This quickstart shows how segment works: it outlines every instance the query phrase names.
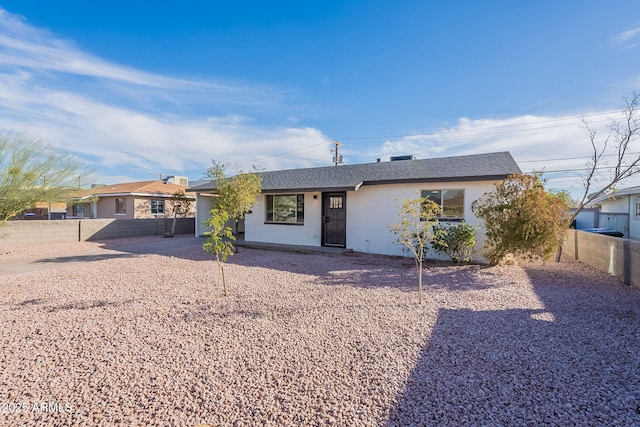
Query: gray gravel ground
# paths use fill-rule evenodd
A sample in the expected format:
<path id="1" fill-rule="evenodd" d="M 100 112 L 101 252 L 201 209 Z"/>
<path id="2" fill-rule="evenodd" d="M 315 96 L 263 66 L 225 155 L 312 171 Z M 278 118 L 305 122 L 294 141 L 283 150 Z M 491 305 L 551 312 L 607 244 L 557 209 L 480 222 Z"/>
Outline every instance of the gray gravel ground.
<path id="1" fill-rule="evenodd" d="M 183 245 L 175 250 L 153 251 L 153 239 L 127 239 L 113 242 L 62 244 L 0 251 L 0 263 L 10 263 L 18 259 L 46 257 L 52 268 L 0 276 L 0 425 L 142 425 L 177 426 L 328 425 L 388 426 L 435 425 L 531 426 L 640 425 L 640 291 L 568 259 L 561 264 L 490 267 L 432 264 L 426 275 L 425 304 L 418 305 L 415 268 L 410 260 L 362 254 L 301 254 L 242 249 L 226 266 L 230 295 L 222 298 L 215 264 L 197 245 Z"/>

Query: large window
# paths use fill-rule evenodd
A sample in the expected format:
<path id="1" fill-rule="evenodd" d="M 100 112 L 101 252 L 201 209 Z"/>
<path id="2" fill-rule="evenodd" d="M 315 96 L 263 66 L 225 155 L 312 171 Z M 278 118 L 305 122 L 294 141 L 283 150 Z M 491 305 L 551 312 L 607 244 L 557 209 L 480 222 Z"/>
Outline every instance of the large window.
<path id="1" fill-rule="evenodd" d="M 158 199 L 152 199 L 151 202 L 151 213 L 154 214 L 164 214 L 165 212 L 165 205 L 164 200 Z"/>
<path id="2" fill-rule="evenodd" d="M 123 198 L 117 198 L 115 199 L 116 207 L 115 213 L 119 215 L 125 215 L 126 213 L 126 200 Z"/>
<path id="3" fill-rule="evenodd" d="M 464 190 L 460 189 L 454 190 L 425 190 L 420 193 L 423 198 L 428 198 L 438 204 L 441 208 L 441 214 L 437 216 L 439 220 L 446 221 L 464 221 Z"/>
<path id="4" fill-rule="evenodd" d="M 266 195 L 266 222 L 271 223 L 298 224 L 304 224 L 304 194 L 288 194 L 286 195 Z"/>

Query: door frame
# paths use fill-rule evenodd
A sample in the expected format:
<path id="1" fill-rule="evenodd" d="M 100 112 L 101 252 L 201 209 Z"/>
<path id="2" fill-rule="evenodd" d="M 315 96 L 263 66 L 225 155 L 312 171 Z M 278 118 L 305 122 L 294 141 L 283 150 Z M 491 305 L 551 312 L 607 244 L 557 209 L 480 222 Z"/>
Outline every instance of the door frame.
<path id="1" fill-rule="evenodd" d="M 330 192 L 322 192 L 321 197 L 321 246 L 334 247 L 346 247 L 346 236 L 347 230 L 346 226 L 347 218 L 347 199 L 347 195 L 346 191 L 332 191 Z M 340 222 L 342 223 L 343 236 L 344 244 L 330 244 L 326 243 L 325 238 L 325 230 L 327 221 L 325 221 L 325 208 L 326 204 L 325 202 L 326 198 L 341 195 L 343 199 L 343 205 L 341 209 L 344 211 L 344 220 Z"/>

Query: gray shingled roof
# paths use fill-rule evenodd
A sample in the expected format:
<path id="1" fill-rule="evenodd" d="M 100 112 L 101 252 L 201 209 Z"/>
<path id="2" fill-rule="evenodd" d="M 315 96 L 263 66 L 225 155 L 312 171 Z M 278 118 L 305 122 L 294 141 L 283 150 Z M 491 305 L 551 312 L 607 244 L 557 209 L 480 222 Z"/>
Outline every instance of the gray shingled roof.
<path id="1" fill-rule="evenodd" d="M 492 153 L 416 160 L 403 160 L 387 162 L 284 170 L 262 172 L 262 192 L 303 191 L 357 191 L 362 185 L 374 185 L 395 183 L 493 180 L 506 178 L 510 174 L 522 172 L 509 152 Z M 188 188 L 191 192 L 215 191 L 215 181 Z"/>

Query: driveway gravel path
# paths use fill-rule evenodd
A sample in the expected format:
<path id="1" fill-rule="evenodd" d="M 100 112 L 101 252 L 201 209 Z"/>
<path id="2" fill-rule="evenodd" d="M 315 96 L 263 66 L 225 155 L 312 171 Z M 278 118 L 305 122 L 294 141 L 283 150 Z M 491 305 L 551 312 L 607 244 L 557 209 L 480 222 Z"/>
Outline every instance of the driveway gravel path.
<path id="1" fill-rule="evenodd" d="M 241 248 L 225 267 L 230 296 L 222 297 L 215 263 L 201 249 L 202 240 L 149 238 L 0 249 L 0 268 L 17 264 L 49 267 L 7 271 L 0 277 L 0 425 L 156 425 L 160 426 L 345 425 L 364 426 L 457 425 L 522 426 L 536 425 L 583 426 L 640 425 L 640 291 L 568 259 L 560 264 L 488 267 L 431 263 L 425 277 L 425 304 L 418 305 L 415 268 L 411 260 L 363 254 L 301 254 Z"/>

